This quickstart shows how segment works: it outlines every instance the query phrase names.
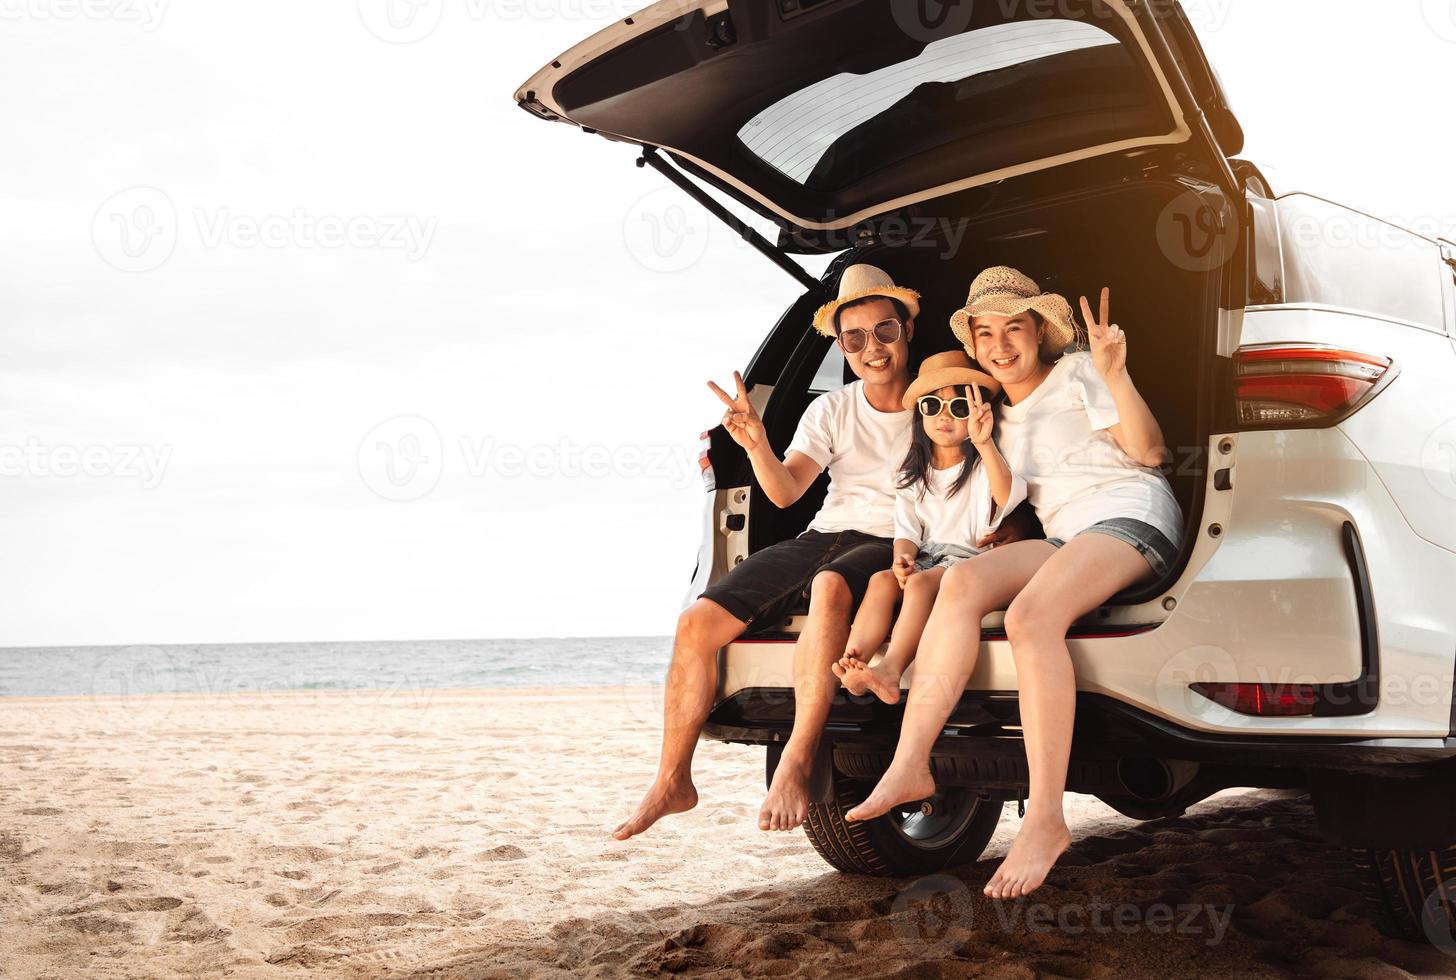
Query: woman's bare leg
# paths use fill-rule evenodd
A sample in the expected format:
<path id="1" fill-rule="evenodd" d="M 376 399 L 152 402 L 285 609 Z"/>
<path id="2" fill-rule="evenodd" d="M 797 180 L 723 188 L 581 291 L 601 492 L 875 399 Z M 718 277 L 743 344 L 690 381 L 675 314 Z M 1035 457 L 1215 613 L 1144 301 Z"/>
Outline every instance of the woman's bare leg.
<path id="1" fill-rule="evenodd" d="M 983 891 L 993 898 L 1018 898 L 1039 887 L 1058 857 L 1071 843 L 1062 808 L 1074 722 L 1076 683 L 1065 635 L 1076 620 L 1117 593 L 1152 574 L 1148 562 L 1129 544 L 1105 534 L 1082 534 L 1052 556 L 1013 602 L 1007 614 L 1006 627 L 1017 669 L 1021 723 L 1029 769 L 1030 783 L 1026 817 L 1008 854 Z"/>
<path id="2" fill-rule="evenodd" d="M 866 690 L 873 692 L 880 700 L 888 704 L 898 703 L 901 697 L 900 678 L 913 659 L 931 613 L 946 568 L 938 567 L 913 574 L 908 580 L 904 589 L 900 612 L 895 622 L 886 656 L 877 665 L 846 664 L 845 686 L 853 693 L 862 694 Z"/>
<path id="3" fill-rule="evenodd" d="M 897 749 L 891 765 L 865 802 L 845 814 L 848 820 L 864 820 L 879 816 L 898 804 L 926 798 L 935 792 L 929 764 L 931 749 L 964 690 L 979 652 L 981 621 L 987 613 L 1006 606 L 1056 551 L 1044 540 L 1012 543 L 962 562 L 946 572 L 921 641 Z"/>

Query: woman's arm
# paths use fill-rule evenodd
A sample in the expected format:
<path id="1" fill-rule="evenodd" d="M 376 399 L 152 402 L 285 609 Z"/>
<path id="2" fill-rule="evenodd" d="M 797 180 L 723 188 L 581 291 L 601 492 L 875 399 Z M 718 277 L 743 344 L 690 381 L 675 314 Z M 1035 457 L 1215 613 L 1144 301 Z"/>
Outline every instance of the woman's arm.
<path id="1" fill-rule="evenodd" d="M 1104 288 L 1101 294 L 1100 318 L 1095 319 L 1086 296 L 1081 298 L 1081 306 L 1087 325 L 1093 363 L 1112 395 L 1118 412 L 1119 422 L 1109 430 L 1122 451 L 1141 466 L 1156 467 L 1162 465 L 1168 456 L 1161 428 L 1134 384 L 1127 369 L 1127 337 L 1120 327 L 1110 321 L 1110 289 Z"/>

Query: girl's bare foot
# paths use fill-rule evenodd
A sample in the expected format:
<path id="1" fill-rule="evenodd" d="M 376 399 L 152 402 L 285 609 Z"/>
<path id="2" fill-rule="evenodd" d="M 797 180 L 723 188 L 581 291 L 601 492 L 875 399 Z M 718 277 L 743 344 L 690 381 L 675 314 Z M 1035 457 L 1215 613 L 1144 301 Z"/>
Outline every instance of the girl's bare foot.
<path id="1" fill-rule="evenodd" d="M 1040 887 L 1049 871 L 1059 857 L 1071 844 L 1070 834 L 1061 815 L 1057 813 L 1038 820 L 1029 816 L 1022 826 L 1006 857 L 983 889 L 985 895 L 998 899 L 1014 899 L 1026 895 Z"/>
<path id="2" fill-rule="evenodd" d="M 852 695 L 861 696 L 871 692 L 886 704 L 897 704 L 901 697 L 900 672 L 887 668 L 883 662 L 872 667 L 858 660 L 847 657 L 832 665 L 832 669 L 843 685 Z"/>
<path id="3" fill-rule="evenodd" d="M 698 800 L 697 792 L 690 778 L 664 780 L 659 778 L 650 788 L 632 816 L 614 829 L 611 836 L 620 841 L 624 841 L 646 830 L 664 816 L 687 811 L 693 808 Z"/>
<path id="4" fill-rule="evenodd" d="M 845 814 L 846 821 L 859 821 L 872 819 L 882 815 L 898 804 L 924 800 L 934 795 L 935 784 L 928 765 L 917 770 L 892 764 L 866 800 Z"/>
<path id="5" fill-rule="evenodd" d="M 862 696 L 867 692 L 868 688 L 864 676 L 865 664 L 856 657 L 847 655 L 831 665 L 832 672 L 841 680 L 842 684 L 851 695 Z"/>

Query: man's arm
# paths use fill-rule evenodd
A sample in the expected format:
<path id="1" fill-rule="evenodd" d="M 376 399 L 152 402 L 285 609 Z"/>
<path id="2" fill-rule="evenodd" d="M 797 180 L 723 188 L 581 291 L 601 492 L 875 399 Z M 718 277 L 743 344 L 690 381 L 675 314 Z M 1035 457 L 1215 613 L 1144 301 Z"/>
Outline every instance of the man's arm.
<path id="1" fill-rule="evenodd" d="M 805 454 L 792 450 L 781 461 L 770 445 L 762 422 L 749 400 L 747 389 L 740 373 L 734 372 L 737 396 L 731 397 L 710 380 L 707 384 L 727 407 L 722 423 L 736 443 L 745 450 L 759 485 L 771 502 L 781 509 L 790 507 L 799 500 L 824 468 Z"/>

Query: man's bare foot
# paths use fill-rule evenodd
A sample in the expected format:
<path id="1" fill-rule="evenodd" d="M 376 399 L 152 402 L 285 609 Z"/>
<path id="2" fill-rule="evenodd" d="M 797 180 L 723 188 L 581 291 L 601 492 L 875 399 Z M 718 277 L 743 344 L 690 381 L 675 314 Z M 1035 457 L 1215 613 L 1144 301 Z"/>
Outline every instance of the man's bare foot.
<path id="1" fill-rule="evenodd" d="M 809 801 L 807 785 L 810 772 L 810 765 L 793 761 L 785 755 L 776 769 L 767 795 L 761 807 L 759 815 L 759 829 L 765 831 L 790 831 L 798 827 L 806 820 Z"/>
<path id="2" fill-rule="evenodd" d="M 914 770 L 892 764 L 866 800 L 845 814 L 846 821 L 861 821 L 879 817 L 896 805 L 926 799 L 935 794 L 935 784 L 928 766 Z"/>
<path id="3" fill-rule="evenodd" d="M 684 812 L 693 808 L 698 800 L 697 792 L 690 778 L 679 780 L 657 780 L 649 789 L 633 815 L 613 830 L 612 836 L 619 841 L 624 841 L 645 831 L 664 816 Z"/>
<path id="4" fill-rule="evenodd" d="M 888 668 L 882 660 L 878 665 L 870 666 L 857 662 L 842 675 L 843 686 L 852 694 L 858 696 L 871 692 L 885 704 L 897 704 L 901 698 L 900 672 Z"/>
<path id="5" fill-rule="evenodd" d="M 998 899 L 1014 899 L 1026 895 L 1040 887 L 1049 871 L 1059 857 L 1071 844 L 1070 834 L 1061 815 L 1057 813 L 1038 820 L 1029 817 L 1022 825 L 1007 855 L 983 890 L 986 895 Z"/>

